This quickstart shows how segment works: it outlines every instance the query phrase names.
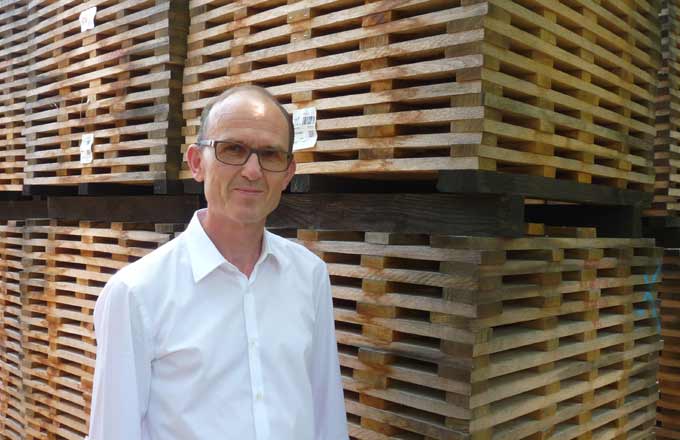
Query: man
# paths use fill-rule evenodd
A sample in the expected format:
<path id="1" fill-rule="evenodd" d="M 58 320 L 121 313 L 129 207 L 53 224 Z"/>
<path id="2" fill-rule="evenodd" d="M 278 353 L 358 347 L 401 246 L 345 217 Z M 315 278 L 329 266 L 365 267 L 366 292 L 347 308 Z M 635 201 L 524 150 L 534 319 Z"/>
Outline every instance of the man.
<path id="1" fill-rule="evenodd" d="M 228 90 L 204 110 L 197 143 L 190 146 L 186 158 L 196 181 L 203 182 L 208 209 L 196 212 L 184 234 L 115 274 L 105 287 L 95 307 L 95 329 L 98 342 L 89 440 L 344 440 L 348 438 L 335 336 L 329 278 L 324 263 L 305 248 L 265 231 L 266 216 L 277 207 L 282 192 L 296 172 L 292 156 L 292 128 L 289 115 L 264 89 L 248 86 Z"/>

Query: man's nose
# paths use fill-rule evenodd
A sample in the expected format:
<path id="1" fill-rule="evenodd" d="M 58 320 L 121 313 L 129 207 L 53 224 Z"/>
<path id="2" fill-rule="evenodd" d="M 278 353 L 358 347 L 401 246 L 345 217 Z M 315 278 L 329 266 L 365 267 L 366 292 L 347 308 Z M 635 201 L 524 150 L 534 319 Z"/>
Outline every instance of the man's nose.
<path id="1" fill-rule="evenodd" d="M 262 170 L 259 163 L 257 155 L 253 153 L 248 159 L 242 168 L 242 176 L 250 180 L 256 180 L 262 177 Z"/>

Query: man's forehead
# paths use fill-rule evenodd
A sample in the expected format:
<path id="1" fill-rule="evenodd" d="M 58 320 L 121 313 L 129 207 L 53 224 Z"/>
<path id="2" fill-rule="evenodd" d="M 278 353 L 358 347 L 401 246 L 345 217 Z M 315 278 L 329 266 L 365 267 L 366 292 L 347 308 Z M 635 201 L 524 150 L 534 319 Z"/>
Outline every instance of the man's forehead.
<path id="1" fill-rule="evenodd" d="M 226 117 L 238 117 L 246 119 L 255 118 L 260 118 L 272 116 L 276 116 L 277 112 L 277 106 L 271 99 L 263 94 L 248 90 L 236 92 L 217 103 L 215 105 L 210 113 L 210 118 L 219 119 Z"/>
<path id="2" fill-rule="evenodd" d="M 276 131 L 283 130 L 287 130 L 287 124 L 283 116 L 275 104 L 267 97 L 261 94 L 248 91 L 243 91 L 227 97 L 225 100 L 216 103 L 209 115 L 208 126 L 208 132 L 213 132 L 221 127 L 228 126 L 234 127 L 241 123 L 247 123 L 252 126 L 257 126 L 270 129 L 275 128 Z"/>

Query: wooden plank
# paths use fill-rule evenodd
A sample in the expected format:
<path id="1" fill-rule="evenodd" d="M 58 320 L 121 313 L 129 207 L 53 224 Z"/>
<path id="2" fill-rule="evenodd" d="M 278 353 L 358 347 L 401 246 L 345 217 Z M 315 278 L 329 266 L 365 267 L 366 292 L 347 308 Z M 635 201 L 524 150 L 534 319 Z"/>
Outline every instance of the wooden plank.
<path id="1" fill-rule="evenodd" d="M 526 197 L 548 200 L 585 203 L 591 203 L 601 205 L 648 205 L 652 199 L 650 195 L 642 192 L 616 189 L 600 185 L 588 185 L 536 176 L 526 176 L 491 172 L 479 170 L 475 171 L 461 170 L 459 171 L 443 171 L 438 174 L 437 188 L 440 192 L 469 194 L 476 193 L 507 194 L 522 195 Z"/>
<path id="2" fill-rule="evenodd" d="M 151 197 L 137 196 L 113 197 L 80 197 L 53 197 L 48 200 L 48 217 L 68 220 L 87 219 L 95 221 L 105 221 L 114 218 L 120 221 L 131 222 L 145 222 L 152 218 L 164 223 L 187 223 L 193 212 L 201 207 L 200 201 L 197 196 L 155 196 Z"/>
<path id="3" fill-rule="evenodd" d="M 17 201 L 0 201 L 0 220 L 19 220 L 34 217 L 46 217 L 47 213 L 47 202 L 44 200 L 31 200 L 23 201 L 19 200 Z"/>
<path id="4" fill-rule="evenodd" d="M 287 194 L 282 197 L 280 206 L 269 218 L 268 227 L 301 227 L 323 229 L 342 229 L 386 232 L 390 231 L 411 233 L 415 232 L 450 231 L 461 234 L 518 236 L 524 232 L 522 214 L 523 206 L 518 199 L 502 197 L 477 197 L 473 200 L 452 195 L 412 195 L 324 194 Z"/>

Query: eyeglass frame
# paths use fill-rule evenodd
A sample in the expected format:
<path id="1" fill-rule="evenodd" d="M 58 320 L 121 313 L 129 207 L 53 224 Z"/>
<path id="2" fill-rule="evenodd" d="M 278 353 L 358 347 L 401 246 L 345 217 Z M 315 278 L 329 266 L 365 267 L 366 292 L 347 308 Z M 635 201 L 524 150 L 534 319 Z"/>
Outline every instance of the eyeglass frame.
<path id="1" fill-rule="evenodd" d="M 196 145 L 203 147 L 207 146 L 215 148 L 215 144 L 220 143 L 220 142 L 240 145 L 248 150 L 248 154 L 243 162 L 244 163 L 236 164 L 228 163 L 220 160 L 215 149 L 215 158 L 222 164 L 234 166 L 241 166 L 245 165 L 253 154 L 257 155 L 258 164 L 262 170 L 270 172 L 286 172 L 288 169 L 294 157 L 293 153 L 289 151 L 284 152 L 288 159 L 285 168 L 281 170 L 270 170 L 262 165 L 260 153 L 267 150 L 260 150 L 239 142 L 224 140 L 205 139 L 196 142 Z"/>

